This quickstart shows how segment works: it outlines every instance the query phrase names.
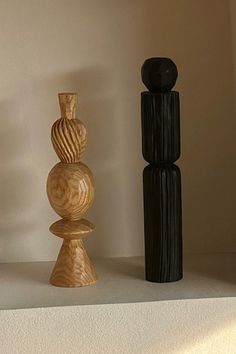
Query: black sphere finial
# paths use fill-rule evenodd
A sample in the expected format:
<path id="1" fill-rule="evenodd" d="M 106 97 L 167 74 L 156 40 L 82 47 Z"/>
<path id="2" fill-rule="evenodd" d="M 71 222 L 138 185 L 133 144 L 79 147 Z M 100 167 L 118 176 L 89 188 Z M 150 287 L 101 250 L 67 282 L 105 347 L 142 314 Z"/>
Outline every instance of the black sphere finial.
<path id="1" fill-rule="evenodd" d="M 144 84 L 150 92 L 157 93 L 169 91 L 173 88 L 176 82 L 178 75 L 177 68 L 175 64 L 171 59 L 162 57 L 152 58 L 146 59 L 142 66 L 141 71 L 142 80 Z"/>

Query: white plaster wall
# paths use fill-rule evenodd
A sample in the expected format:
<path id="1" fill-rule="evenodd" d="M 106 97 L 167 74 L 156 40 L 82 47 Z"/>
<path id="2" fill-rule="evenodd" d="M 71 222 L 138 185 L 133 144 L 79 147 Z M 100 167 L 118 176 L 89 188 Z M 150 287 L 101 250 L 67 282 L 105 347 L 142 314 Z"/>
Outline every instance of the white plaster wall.
<path id="1" fill-rule="evenodd" d="M 181 92 L 183 153 L 181 163 L 183 178 L 183 198 L 185 250 L 190 252 L 203 251 L 236 251 L 235 191 L 231 189 L 235 179 L 235 118 L 233 111 L 232 45 L 230 36 L 229 5 L 227 0 L 181 0 L 177 1 L 155 0 L 41 0 L 1 0 L 0 5 L 0 45 L 1 49 L 0 110 L 0 262 L 40 260 L 52 260 L 56 258 L 61 241 L 50 235 L 47 227 L 59 217 L 51 210 L 46 197 L 45 185 L 48 172 L 58 160 L 50 144 L 50 126 L 59 116 L 57 91 L 79 91 L 78 117 L 82 119 L 88 128 L 89 142 L 84 160 L 94 172 L 97 191 L 95 204 L 87 216 L 97 225 L 97 231 L 88 240 L 87 245 L 91 256 L 115 256 L 138 255 L 143 253 L 142 180 L 142 169 L 145 164 L 141 155 L 140 114 L 140 91 L 144 89 L 140 81 L 140 67 L 147 56 L 171 56 L 179 67 L 180 76 L 177 87 Z"/>
<path id="2" fill-rule="evenodd" d="M 175 301 L 129 304 L 117 305 L 89 306 L 6 311 L 0 311 L 1 330 L 0 335 L 0 353 L 5 354 L 56 354 L 71 354 L 75 353 L 108 354 L 112 353 L 127 354 L 226 354 L 235 354 L 236 342 L 236 300 L 233 298 L 211 299 Z"/>

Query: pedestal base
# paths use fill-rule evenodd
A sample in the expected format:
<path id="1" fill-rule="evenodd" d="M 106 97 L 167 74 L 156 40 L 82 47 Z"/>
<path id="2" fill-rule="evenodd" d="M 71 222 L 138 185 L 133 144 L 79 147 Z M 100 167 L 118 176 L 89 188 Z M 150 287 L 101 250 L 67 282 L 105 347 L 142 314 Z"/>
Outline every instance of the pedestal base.
<path id="1" fill-rule="evenodd" d="M 84 247 L 82 239 L 72 240 L 64 239 L 62 246 L 60 251 L 55 265 L 50 279 L 50 283 L 55 286 L 62 287 L 79 287 L 89 285 L 95 283 L 97 279 L 97 275 Z"/>

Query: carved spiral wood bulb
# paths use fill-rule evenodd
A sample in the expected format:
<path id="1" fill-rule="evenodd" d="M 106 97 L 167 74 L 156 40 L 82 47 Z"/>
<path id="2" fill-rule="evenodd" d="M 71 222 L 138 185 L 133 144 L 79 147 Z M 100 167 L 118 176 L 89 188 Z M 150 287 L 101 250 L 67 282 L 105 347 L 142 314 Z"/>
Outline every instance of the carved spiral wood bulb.
<path id="1" fill-rule="evenodd" d="M 92 204 L 94 197 L 94 182 L 92 173 L 88 167 L 79 160 L 86 146 L 87 140 L 86 128 L 83 123 L 79 120 L 75 118 L 77 101 L 77 94 L 73 93 L 62 93 L 58 95 L 61 112 L 61 118 L 56 121 L 52 126 L 51 137 L 52 143 L 57 155 L 61 161 L 54 166 L 48 175 L 47 186 L 47 193 L 50 204 L 57 214 L 63 218 L 50 226 L 50 231 L 55 235 L 64 239 L 58 258 L 53 270 L 50 280 L 51 285 L 63 287 L 78 287 L 88 285 L 94 283 L 97 279 L 96 273 L 84 247 L 82 238 L 94 230 L 93 224 L 82 218 L 83 215 Z"/>

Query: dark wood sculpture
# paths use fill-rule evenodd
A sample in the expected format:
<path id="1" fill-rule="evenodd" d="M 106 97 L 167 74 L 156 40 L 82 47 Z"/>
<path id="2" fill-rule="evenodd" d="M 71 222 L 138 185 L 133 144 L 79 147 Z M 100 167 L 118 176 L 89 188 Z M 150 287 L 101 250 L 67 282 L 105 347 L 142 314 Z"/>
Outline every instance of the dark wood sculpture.
<path id="1" fill-rule="evenodd" d="M 142 79 L 149 91 L 141 93 L 142 143 L 142 150 L 144 159 L 150 164 L 144 169 L 143 174 L 144 216 L 145 240 L 145 264 L 146 280 L 154 282 L 167 282 L 176 281 L 182 278 L 183 274 L 182 265 L 182 227 L 181 176 L 180 169 L 174 163 L 180 156 L 180 125 L 179 102 L 179 93 L 171 90 L 175 84 L 178 74 L 176 66 L 170 58 L 150 58 L 145 61 L 142 67 Z"/>

